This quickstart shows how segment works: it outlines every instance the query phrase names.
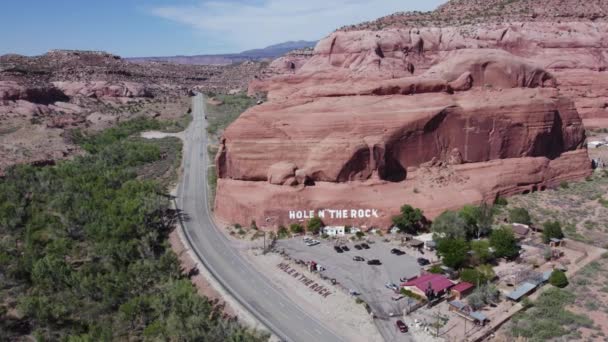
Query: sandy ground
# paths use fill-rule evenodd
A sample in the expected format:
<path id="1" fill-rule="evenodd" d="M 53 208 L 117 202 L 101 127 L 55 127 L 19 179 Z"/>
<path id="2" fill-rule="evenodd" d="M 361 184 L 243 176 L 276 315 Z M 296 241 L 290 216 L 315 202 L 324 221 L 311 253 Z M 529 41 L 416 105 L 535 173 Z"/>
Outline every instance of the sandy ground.
<path id="1" fill-rule="evenodd" d="M 318 275 L 308 272 L 304 266 L 297 265 L 292 261 L 286 261 L 282 256 L 272 253 L 262 255 L 260 251 L 250 249 L 244 252 L 252 266 L 269 278 L 281 291 L 294 300 L 307 313 L 326 323 L 333 330 L 337 332 L 348 341 L 383 341 L 375 326 L 371 317 L 366 311 L 362 305 L 356 303 L 354 298 L 336 288 L 327 281 L 322 280 Z M 289 263 L 289 265 L 316 282 L 331 290 L 332 294 L 325 298 L 303 284 L 297 279 L 277 268 L 279 263 Z"/>

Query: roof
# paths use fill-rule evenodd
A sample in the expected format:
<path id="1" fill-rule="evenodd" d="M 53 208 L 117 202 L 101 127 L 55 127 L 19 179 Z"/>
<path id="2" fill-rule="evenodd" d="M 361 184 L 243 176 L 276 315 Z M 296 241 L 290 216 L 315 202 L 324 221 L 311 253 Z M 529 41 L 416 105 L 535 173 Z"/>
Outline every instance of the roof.
<path id="1" fill-rule="evenodd" d="M 549 279 L 553 271 L 551 270 L 549 270 L 542 273 L 542 278 L 544 282 L 547 282 Z"/>
<path id="2" fill-rule="evenodd" d="M 530 292 L 535 288 L 536 288 L 536 285 L 528 282 L 523 282 L 512 292 L 507 295 L 507 298 L 517 301 L 518 300 L 522 297 Z"/>
<path id="3" fill-rule="evenodd" d="M 407 282 L 403 284 L 403 286 L 416 287 L 424 292 L 428 289 L 430 283 L 431 288 L 437 293 L 446 290 L 450 288 L 454 285 L 449 279 L 442 275 L 429 273 L 428 274 L 424 274 Z"/>
<path id="4" fill-rule="evenodd" d="M 461 293 L 465 292 L 475 287 L 474 286 L 474 285 L 470 283 L 466 282 L 461 282 L 450 289 L 453 291 L 457 291 Z"/>
<path id="5" fill-rule="evenodd" d="M 450 301 L 448 304 L 458 309 L 459 310 L 461 310 L 467 305 L 460 301 L 454 300 L 455 301 Z"/>
<path id="6" fill-rule="evenodd" d="M 469 314 L 470 316 L 471 317 L 481 322 L 488 320 L 486 316 L 482 313 L 478 311 L 474 311 Z"/>

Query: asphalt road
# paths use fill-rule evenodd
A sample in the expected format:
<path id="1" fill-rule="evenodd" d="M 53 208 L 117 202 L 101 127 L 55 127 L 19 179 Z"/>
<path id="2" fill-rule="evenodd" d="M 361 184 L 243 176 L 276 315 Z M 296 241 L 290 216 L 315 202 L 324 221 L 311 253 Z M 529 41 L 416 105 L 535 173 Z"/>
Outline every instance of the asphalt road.
<path id="1" fill-rule="evenodd" d="M 188 217 L 184 222 L 185 234 L 195 252 L 209 271 L 224 288 L 261 322 L 280 338 L 287 341 L 343 341 L 343 339 L 321 322 L 307 314 L 299 306 L 286 296 L 261 274 L 255 271 L 231 245 L 226 236 L 219 231 L 212 218 L 208 198 L 207 172 L 208 166 L 206 121 L 204 117 L 204 97 L 200 94 L 193 98 L 192 109 L 193 121 L 185 132 L 184 147 L 184 172 L 179 186 L 176 200 L 178 208 L 184 211 Z"/>

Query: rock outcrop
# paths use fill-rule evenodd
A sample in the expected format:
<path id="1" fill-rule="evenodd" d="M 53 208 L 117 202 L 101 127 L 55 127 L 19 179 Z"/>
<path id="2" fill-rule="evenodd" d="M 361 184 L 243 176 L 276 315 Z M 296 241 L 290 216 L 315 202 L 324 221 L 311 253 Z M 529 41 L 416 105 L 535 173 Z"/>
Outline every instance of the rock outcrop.
<path id="1" fill-rule="evenodd" d="M 225 132 L 216 159 L 218 179 L 215 213 L 226 222 L 248 223 L 252 218 L 270 228 L 299 219 L 289 211 L 347 210 L 339 217 L 324 217 L 326 223 L 387 227 L 401 205 L 407 203 L 422 208 L 430 219 L 447 209 L 455 209 L 465 204 L 493 200 L 498 196 L 539 190 L 588 175 L 591 169 L 585 145 L 585 131 L 575 104 L 559 90 L 559 77 L 537 64 L 533 54 L 525 58 L 501 49 L 490 49 L 498 44 L 521 43 L 522 37 L 514 28 L 464 34 L 464 29 L 438 29 L 338 32 L 319 42 L 312 57 L 294 73 L 252 83 L 252 91 L 268 91 L 269 102 L 246 111 Z M 377 209 L 378 217 L 360 217 L 358 209 Z M 586 44 L 604 43 L 601 37 L 587 37 Z"/>

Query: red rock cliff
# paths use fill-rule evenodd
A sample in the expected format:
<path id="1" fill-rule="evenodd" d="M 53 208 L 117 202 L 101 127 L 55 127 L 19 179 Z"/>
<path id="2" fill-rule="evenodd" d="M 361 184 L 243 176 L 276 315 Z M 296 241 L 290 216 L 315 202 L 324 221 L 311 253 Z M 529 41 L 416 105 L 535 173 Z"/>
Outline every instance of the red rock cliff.
<path id="1" fill-rule="evenodd" d="M 564 38 L 532 23 L 523 34 L 521 24 L 490 27 L 402 29 L 338 32 L 319 42 L 312 57 L 290 74 L 251 84 L 252 91 L 268 91 L 270 102 L 247 111 L 225 131 L 216 161 L 219 178 L 215 208 L 218 217 L 230 222 L 248 223 L 253 218 L 263 226 L 272 227 L 290 222 L 290 210 L 376 209 L 379 217 L 325 217 L 326 223 L 388 226 L 392 217 L 404 202 L 420 207 L 432 218 L 447 209 L 455 209 L 467 203 L 493 200 L 496 196 L 538 190 L 588 175 L 591 166 L 584 145 L 585 135 L 581 118 L 560 81 L 559 65 L 581 66 L 580 72 L 599 72 L 605 63 L 606 27 L 597 23 L 595 34 L 579 23 L 569 24 L 570 33 Z M 574 35 L 579 45 L 571 44 Z"/>

